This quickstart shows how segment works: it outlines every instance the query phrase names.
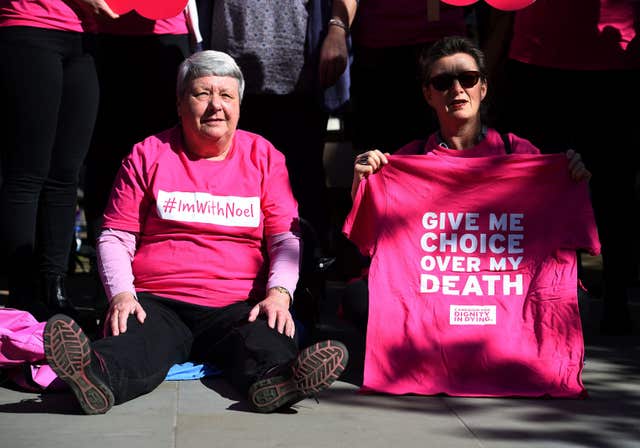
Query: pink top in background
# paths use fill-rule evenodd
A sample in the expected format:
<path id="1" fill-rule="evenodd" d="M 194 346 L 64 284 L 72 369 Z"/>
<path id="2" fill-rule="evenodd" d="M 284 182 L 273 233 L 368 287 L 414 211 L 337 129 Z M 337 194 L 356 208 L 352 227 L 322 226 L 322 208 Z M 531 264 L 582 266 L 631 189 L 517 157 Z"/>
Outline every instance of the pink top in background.
<path id="1" fill-rule="evenodd" d="M 0 26 L 23 26 L 76 32 L 91 31 L 92 26 L 90 22 L 82 22 L 81 17 L 80 9 L 71 2 L 66 2 L 62 0 L 0 0 Z"/>
<path id="2" fill-rule="evenodd" d="M 125 14 L 114 20 L 109 18 L 105 18 L 98 20 L 97 30 L 100 34 L 123 35 L 147 35 L 170 34 L 175 35 L 184 34 L 188 34 L 187 18 L 184 11 L 173 17 L 166 19 L 153 20 L 140 16 L 134 11 Z"/>
<path id="3" fill-rule="evenodd" d="M 464 35 L 466 31 L 462 8 L 439 3 L 439 19 L 431 21 L 428 16 L 427 9 L 428 0 L 366 0 L 359 3 L 357 12 L 352 31 L 354 42 L 361 46 L 373 48 L 381 48 L 421 44 L 434 41 L 446 35 Z"/>
<path id="4" fill-rule="evenodd" d="M 267 141 L 258 135 L 238 130 L 226 159 L 221 161 L 191 160 L 183 150 L 181 130 L 176 127 L 151 137 L 134 146 L 132 153 L 125 159 L 118 175 L 105 216 L 104 227 L 139 234 L 138 245 L 133 262 L 133 271 L 136 291 L 143 291 L 200 305 L 219 307 L 252 297 L 263 298 L 267 280 L 269 264 L 266 258 L 265 237 L 298 230 L 297 204 L 291 192 L 284 156 Z"/>
<path id="5" fill-rule="evenodd" d="M 543 67 L 573 70 L 604 70 L 640 68 L 640 38 L 634 29 L 634 15 L 636 21 L 640 19 L 634 9 L 640 10 L 640 3 L 628 0 L 599 0 L 594 1 L 576 0 L 537 0 L 536 2 L 516 13 L 512 40 L 509 57 L 521 62 Z"/>
<path id="6" fill-rule="evenodd" d="M 585 392 L 581 379 L 584 349 L 577 299 L 577 248 L 598 254 L 600 248 L 587 184 L 572 181 L 565 154 L 544 155 L 522 154 L 485 157 L 455 157 L 431 152 L 425 156 L 390 156 L 388 165 L 362 182 L 343 231 L 372 261 L 369 273 L 369 309 L 363 389 L 396 394 L 444 394 L 468 396 L 531 396 L 582 397 Z"/>
<path id="7" fill-rule="evenodd" d="M 399 149 L 394 153 L 397 155 L 410 155 L 425 154 L 431 152 L 437 155 L 450 155 L 458 157 L 474 157 L 496 155 L 504 155 L 506 151 L 501 135 L 494 128 L 488 128 L 485 138 L 475 146 L 464 150 L 449 149 L 440 146 L 438 138 L 436 133 L 432 134 L 426 142 L 423 140 L 417 140 L 413 141 Z M 507 136 L 511 145 L 511 152 L 514 154 L 539 154 L 540 150 L 530 142 L 513 134 L 509 133 Z"/>

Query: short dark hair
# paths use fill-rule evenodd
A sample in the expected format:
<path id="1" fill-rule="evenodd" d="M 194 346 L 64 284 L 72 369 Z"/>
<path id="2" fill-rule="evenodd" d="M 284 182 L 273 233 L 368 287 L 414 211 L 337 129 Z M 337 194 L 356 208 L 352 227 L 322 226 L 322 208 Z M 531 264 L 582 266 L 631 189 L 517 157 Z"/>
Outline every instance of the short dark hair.
<path id="1" fill-rule="evenodd" d="M 432 66 L 438 59 L 458 53 L 464 53 L 473 57 L 483 80 L 487 80 L 487 70 L 484 53 L 473 41 L 465 37 L 459 36 L 448 36 L 440 39 L 422 51 L 419 61 L 420 79 L 422 84 L 426 84 L 430 78 Z"/>

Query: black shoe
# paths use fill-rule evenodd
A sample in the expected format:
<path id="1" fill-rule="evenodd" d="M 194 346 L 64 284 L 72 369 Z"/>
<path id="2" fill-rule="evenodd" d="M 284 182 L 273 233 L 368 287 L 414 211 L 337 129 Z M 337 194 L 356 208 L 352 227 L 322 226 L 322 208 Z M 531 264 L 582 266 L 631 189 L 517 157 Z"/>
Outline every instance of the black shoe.
<path id="1" fill-rule="evenodd" d="M 290 376 L 275 376 L 255 382 L 249 389 L 249 403 L 253 410 L 263 413 L 273 412 L 281 408 L 288 407 L 329 387 L 342 373 L 346 367 L 348 360 L 348 351 L 344 344 L 333 339 L 316 343 L 300 352 L 292 367 Z"/>
<path id="2" fill-rule="evenodd" d="M 71 302 L 68 300 L 68 296 L 65 285 L 65 276 L 61 274 L 46 273 L 42 278 L 41 291 L 41 296 L 42 300 L 49 308 L 58 312 L 64 312 L 71 315 L 72 309 Z"/>
<path id="3" fill-rule="evenodd" d="M 47 361 L 58 377 L 69 385 L 79 402 L 85 414 L 102 414 L 108 411 L 114 404 L 114 397 L 112 392 L 91 368 L 91 351 L 89 341 L 78 324 L 66 315 L 58 314 L 48 320 L 44 329 L 44 348 Z"/>

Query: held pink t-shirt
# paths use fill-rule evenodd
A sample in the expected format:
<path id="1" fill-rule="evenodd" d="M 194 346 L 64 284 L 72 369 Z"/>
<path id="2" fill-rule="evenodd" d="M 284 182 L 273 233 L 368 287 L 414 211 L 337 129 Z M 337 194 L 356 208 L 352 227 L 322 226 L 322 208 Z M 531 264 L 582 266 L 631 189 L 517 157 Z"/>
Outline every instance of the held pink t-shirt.
<path id="1" fill-rule="evenodd" d="M 586 392 L 581 380 L 584 350 L 577 300 L 577 248 L 598 254 L 600 247 L 586 183 L 575 183 L 569 176 L 567 159 L 564 154 L 544 155 L 519 154 L 485 157 L 455 157 L 431 152 L 425 156 L 391 156 L 387 166 L 361 183 L 352 209 L 344 225 L 344 232 L 372 261 L 369 273 L 369 312 L 363 389 L 396 394 L 415 393 L 472 396 L 535 396 L 580 397 Z"/>
<path id="2" fill-rule="evenodd" d="M 291 192 L 284 156 L 267 141 L 258 135 L 238 130 L 226 159 L 221 161 L 191 160 L 183 150 L 181 130 L 177 127 L 146 139 L 137 145 L 125 160 L 116 180 L 105 216 L 104 227 L 138 233 L 138 244 L 133 263 L 134 283 L 136 290 L 204 306 L 220 307 L 252 297 L 259 298 L 264 294 L 269 267 L 266 258 L 265 237 L 298 230 L 297 204 Z"/>
<path id="3" fill-rule="evenodd" d="M 83 22 L 81 11 L 73 2 L 68 2 L 61 0 L 0 0 L 0 26 L 23 26 L 76 32 L 91 31 L 93 25 L 87 22 Z"/>
<path id="4" fill-rule="evenodd" d="M 571 70 L 606 70 L 640 68 L 640 43 L 634 25 L 640 18 L 640 3 L 628 0 L 598 0 L 594 1 L 576 0 L 537 0 L 536 2 L 516 13 L 509 57 L 520 62 L 543 67 Z"/>

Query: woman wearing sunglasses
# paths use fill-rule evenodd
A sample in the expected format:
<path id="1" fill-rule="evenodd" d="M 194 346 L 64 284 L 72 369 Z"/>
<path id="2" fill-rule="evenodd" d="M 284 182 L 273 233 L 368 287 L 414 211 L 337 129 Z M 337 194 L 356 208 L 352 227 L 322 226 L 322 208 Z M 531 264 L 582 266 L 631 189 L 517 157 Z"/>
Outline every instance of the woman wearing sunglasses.
<path id="1" fill-rule="evenodd" d="M 472 41 L 463 37 L 451 36 L 440 39 L 421 55 L 420 61 L 423 97 L 434 111 L 439 123 L 439 129 L 426 140 L 415 140 L 396 151 L 393 155 L 409 155 L 430 154 L 436 156 L 478 157 L 509 154 L 540 154 L 540 150 L 527 140 L 512 134 L 502 134 L 482 123 L 483 101 L 487 95 L 488 87 L 484 54 Z M 366 332 L 368 309 L 368 286 L 366 277 L 348 284 L 343 297 L 343 310 L 345 317 L 359 328 L 362 332 Z M 377 172 L 388 163 L 388 153 L 373 149 L 356 156 L 351 194 L 354 199 L 361 180 Z M 568 165 L 572 177 L 575 181 L 588 180 L 592 176 L 582 163 L 580 155 L 570 149 L 566 154 L 570 161 Z"/>
<path id="2" fill-rule="evenodd" d="M 450 36 L 441 39 L 426 50 L 420 58 L 420 65 L 423 96 L 436 114 L 439 124 L 439 130 L 431 135 L 426 141 L 416 140 L 399 149 L 395 154 L 402 155 L 431 153 L 467 157 L 477 157 L 512 153 L 521 154 L 539 154 L 540 150 L 527 140 L 512 134 L 502 135 L 494 129 L 486 127 L 482 120 L 483 102 L 488 92 L 487 73 L 484 53 L 470 40 L 464 37 Z M 361 180 L 371 174 L 375 173 L 388 163 L 388 153 L 373 149 L 356 156 L 351 194 L 354 198 Z M 569 167 L 573 179 L 577 181 L 590 178 L 590 171 L 586 170 L 579 154 L 570 149 L 566 154 L 570 161 Z"/>

